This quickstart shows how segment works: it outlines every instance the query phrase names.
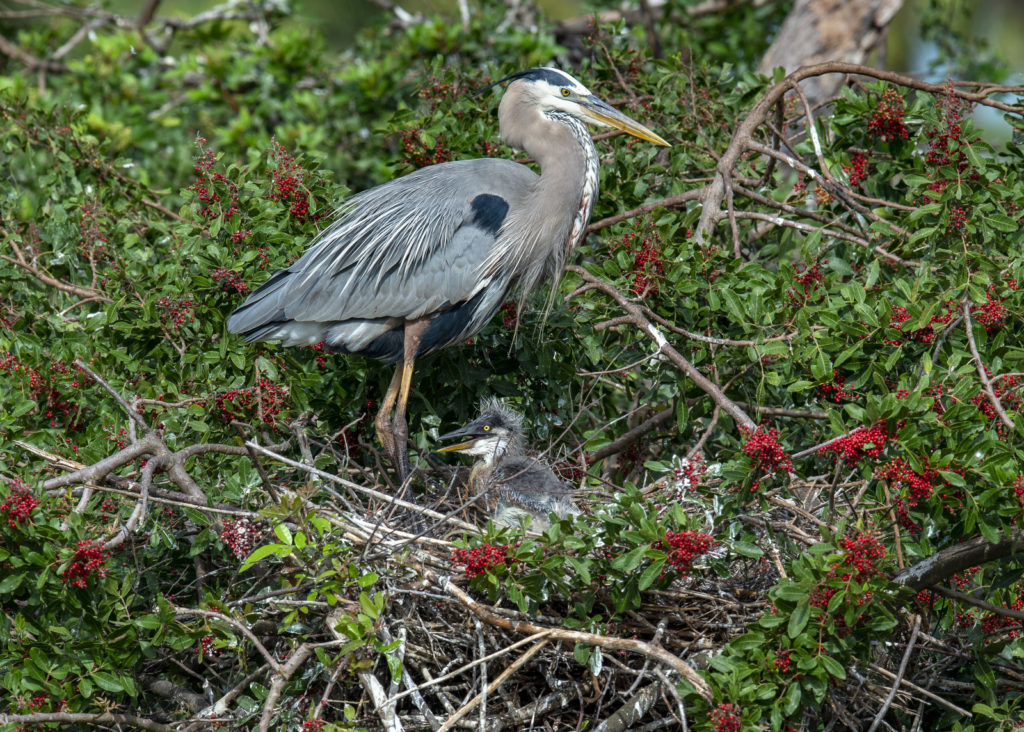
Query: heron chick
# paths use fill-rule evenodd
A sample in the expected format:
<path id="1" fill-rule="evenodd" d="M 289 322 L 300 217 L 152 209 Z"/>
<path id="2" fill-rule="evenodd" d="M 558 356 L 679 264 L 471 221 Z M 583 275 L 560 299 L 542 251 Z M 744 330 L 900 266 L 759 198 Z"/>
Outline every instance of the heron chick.
<path id="1" fill-rule="evenodd" d="M 407 407 L 415 358 L 443 348 L 464 343 L 481 331 L 513 291 L 523 299 L 546 279 L 559 277 L 569 255 L 583 240 L 598 190 L 600 160 L 586 125 L 610 126 L 659 145 L 669 144 L 655 133 L 603 102 L 569 74 L 552 68 L 536 68 L 512 74 L 494 84 L 509 82 L 498 109 L 501 138 L 512 147 L 524 150 L 540 165 L 540 176 L 524 165 L 505 159 L 470 159 L 432 165 L 355 195 L 341 206 L 338 217 L 291 266 L 272 275 L 226 321 L 229 332 L 242 334 L 247 342 L 280 340 L 286 347 L 321 344 L 329 351 L 360 354 L 398 364 L 375 420 L 376 433 L 403 482 L 409 474 Z"/>
<path id="2" fill-rule="evenodd" d="M 469 482 L 471 494 L 483 497 L 493 521 L 499 526 L 519 526 L 521 518 L 530 517 L 530 528 L 541 532 L 550 526 L 549 514 L 553 512 L 560 518 L 581 513 L 573 501 L 573 490 L 553 473 L 547 465 L 524 454 L 523 443 L 522 417 L 495 399 L 487 399 L 483 403 L 479 417 L 460 429 L 442 435 L 440 439 L 460 439 L 458 443 L 441 448 L 438 452 L 460 452 L 478 457 L 471 471 Z"/>

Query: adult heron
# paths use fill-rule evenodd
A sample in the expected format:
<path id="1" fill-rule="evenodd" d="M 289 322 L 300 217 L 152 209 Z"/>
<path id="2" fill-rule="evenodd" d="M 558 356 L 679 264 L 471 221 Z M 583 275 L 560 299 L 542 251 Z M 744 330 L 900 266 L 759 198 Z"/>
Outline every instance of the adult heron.
<path id="1" fill-rule="evenodd" d="M 569 74 L 553 68 L 536 68 L 512 74 L 494 84 L 509 82 L 498 108 L 501 138 L 510 146 L 524 150 L 541 166 L 539 176 L 522 164 L 503 159 L 475 159 L 435 164 L 355 195 L 342 205 L 337 219 L 319 235 L 303 256 L 255 290 L 227 321 L 228 331 L 242 334 L 247 342 L 277 340 L 288 346 L 322 344 L 330 351 L 361 354 L 399 364 L 374 422 L 377 434 L 403 482 L 409 474 L 406 408 L 415 358 L 464 341 L 479 333 L 514 289 L 524 297 L 548 277 L 558 277 L 569 254 L 583 239 L 598 190 L 600 161 L 585 124 L 610 126 L 659 145 L 669 145 L 655 133 L 603 102 Z"/>
<path id="2" fill-rule="evenodd" d="M 573 501 L 573 491 L 566 483 L 557 477 L 547 465 L 524 454 L 523 443 L 522 417 L 496 399 L 484 400 L 479 417 L 463 427 L 444 435 L 440 439 L 460 439 L 459 443 L 440 448 L 437 452 L 460 452 L 478 457 L 472 469 L 469 481 L 470 493 L 483 497 L 489 513 L 496 524 L 502 526 L 518 526 L 521 518 L 529 517 L 532 530 L 543 531 L 550 526 L 549 514 L 553 513 L 562 518 L 581 513 Z"/>

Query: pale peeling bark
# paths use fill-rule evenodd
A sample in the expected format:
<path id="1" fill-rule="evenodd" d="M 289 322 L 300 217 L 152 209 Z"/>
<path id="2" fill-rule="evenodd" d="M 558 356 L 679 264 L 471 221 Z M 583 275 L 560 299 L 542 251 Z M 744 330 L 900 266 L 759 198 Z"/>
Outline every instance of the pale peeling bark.
<path id="1" fill-rule="evenodd" d="M 771 46 L 762 59 L 759 71 L 769 75 L 776 67 L 782 67 L 789 73 L 800 67 L 831 61 L 841 61 L 860 64 L 865 62 L 869 56 L 884 40 L 889 23 L 903 4 L 903 0 L 796 0 L 793 8 L 782 25 Z M 812 107 L 836 95 L 843 78 L 839 74 L 806 80 L 802 87 Z"/>

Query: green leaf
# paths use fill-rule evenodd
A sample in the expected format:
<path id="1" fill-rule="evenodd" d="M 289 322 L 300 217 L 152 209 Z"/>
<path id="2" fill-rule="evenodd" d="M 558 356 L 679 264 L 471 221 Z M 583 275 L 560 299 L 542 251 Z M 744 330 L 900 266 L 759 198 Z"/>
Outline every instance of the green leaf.
<path id="1" fill-rule="evenodd" d="M 649 545 L 644 544 L 639 546 L 623 555 L 619 555 L 612 563 L 612 567 L 621 572 L 626 573 L 634 571 L 642 562 Z"/>
<path id="2" fill-rule="evenodd" d="M 958 473 L 944 470 L 939 470 L 939 475 L 945 480 L 952 485 L 960 487 L 966 487 L 966 480 Z"/>
<path id="3" fill-rule="evenodd" d="M 266 544 L 255 549 L 244 561 L 239 569 L 239 573 L 244 572 L 257 562 L 271 555 L 286 555 L 289 551 L 288 547 L 278 544 Z"/>
<path id="4" fill-rule="evenodd" d="M 25 575 L 22 573 L 16 573 L 6 576 L 0 583 L 0 594 L 11 594 L 19 587 Z"/>
<path id="5" fill-rule="evenodd" d="M 982 217 L 984 222 L 998 231 L 1005 233 L 1013 233 L 1017 232 L 1019 228 L 1019 224 L 1012 218 L 1003 214 L 997 213 Z"/>
<path id="6" fill-rule="evenodd" d="M 95 671 L 89 676 L 95 684 L 105 691 L 114 693 L 118 693 L 124 691 L 123 685 L 115 676 L 103 671 Z"/>
<path id="7" fill-rule="evenodd" d="M 293 537 L 290 528 L 284 524 L 279 524 L 274 527 L 275 535 L 281 540 L 282 544 L 290 546 L 293 544 Z"/>
<path id="8" fill-rule="evenodd" d="M 793 640 L 802 633 L 808 622 L 810 615 L 809 605 L 806 600 L 802 600 L 796 606 L 791 614 L 787 629 L 787 635 Z"/>
<path id="9" fill-rule="evenodd" d="M 826 655 L 822 655 L 818 657 L 820 663 L 831 676 L 842 680 L 846 678 L 845 670 L 840 663 L 830 656 Z"/>
<path id="10" fill-rule="evenodd" d="M 638 583 L 638 589 L 641 591 L 648 589 L 658 578 L 661 574 L 666 563 L 666 559 L 657 559 L 642 573 Z"/>
<path id="11" fill-rule="evenodd" d="M 736 541 L 731 544 L 732 549 L 739 555 L 754 558 L 759 558 L 765 553 L 757 546 L 751 543 L 742 541 Z"/>

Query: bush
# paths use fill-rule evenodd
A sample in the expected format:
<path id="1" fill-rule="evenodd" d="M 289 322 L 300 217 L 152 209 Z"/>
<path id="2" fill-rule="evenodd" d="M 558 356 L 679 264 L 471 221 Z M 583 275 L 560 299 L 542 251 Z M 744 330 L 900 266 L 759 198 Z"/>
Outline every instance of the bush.
<path id="1" fill-rule="evenodd" d="M 535 32 L 520 29 L 497 9 L 474 13 L 467 28 L 440 18 L 366 32 L 351 52 L 330 54 L 315 30 L 275 15 L 185 25 L 153 20 L 141 36 L 96 7 L 72 6 L 19 28 L 17 46 L 43 66 L 8 57 L 0 77 L 0 148 L 8 164 L 0 196 L 0 633 L 0 726 L 118 724 L 160 729 L 197 717 L 201 725 L 304 730 L 379 728 L 397 714 L 408 728 L 469 711 L 514 728 L 544 717 L 554 727 L 591 719 L 621 729 L 641 723 L 628 714 L 686 715 L 690 729 L 864 727 L 875 718 L 933 729 L 1003 729 L 1020 722 L 1021 523 L 1024 509 L 1020 255 L 1024 217 L 1020 91 L 959 82 L 934 85 L 873 69 L 839 64 L 768 80 L 749 72 L 781 10 L 757 7 L 686 25 L 658 24 L 666 59 L 649 60 L 641 24 L 598 27 L 580 41 L 541 21 Z M 409 413 L 421 470 L 415 484 L 429 524 L 424 536 L 390 500 L 398 493 L 370 426 L 390 371 L 362 358 L 240 342 L 223 323 L 248 292 L 300 255 L 346 195 L 426 164 L 496 154 L 496 93 L 468 95 L 501 74 L 554 59 L 674 143 L 668 152 L 622 137 L 600 143 L 602 183 L 588 238 L 553 295 L 522 311 L 513 302 L 473 342 L 421 361 Z M 430 456 L 438 431 L 465 421 L 485 394 L 505 397 L 526 414 L 530 440 L 580 492 L 585 515 L 557 521 L 539 536 L 492 525 L 459 495 L 463 475 Z M 852 84 L 813 122 L 791 83 L 827 71 L 851 74 Z M 527 632 L 530 650 L 499 662 L 510 676 L 482 709 L 463 705 L 502 673 L 474 660 L 508 648 Z M 1000 110 L 1017 139 L 997 146 L 972 118 L 981 105 Z M 96 27 L 65 60 L 54 53 L 86 21 Z M 456 670 L 454 685 L 422 685 Z"/>

